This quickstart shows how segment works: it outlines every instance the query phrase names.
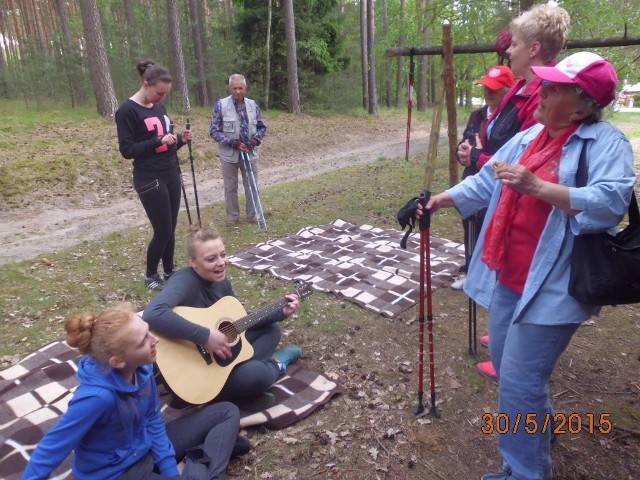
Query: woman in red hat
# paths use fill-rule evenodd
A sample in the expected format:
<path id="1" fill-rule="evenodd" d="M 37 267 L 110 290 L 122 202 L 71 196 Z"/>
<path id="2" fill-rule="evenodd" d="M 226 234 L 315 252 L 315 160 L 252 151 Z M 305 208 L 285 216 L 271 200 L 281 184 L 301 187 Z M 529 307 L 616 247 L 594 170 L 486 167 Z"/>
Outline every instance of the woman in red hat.
<path id="1" fill-rule="evenodd" d="M 483 86 L 485 102 L 484 106 L 471 112 L 467 125 L 462 136 L 462 143 L 466 142 L 473 146 L 477 145 L 477 140 L 481 131 L 515 81 L 514 73 L 507 66 L 499 65 L 490 68 L 487 73 L 477 84 Z M 475 244 L 476 238 L 484 218 L 484 210 L 471 217 L 463 219 L 465 254 L 465 264 L 459 270 L 459 275 L 456 281 L 451 285 L 454 290 L 461 290 L 464 285 L 468 263 L 471 253 L 471 246 Z M 463 179 L 478 172 L 477 157 L 475 161 L 469 157 L 458 158 L 459 162 L 465 167 L 462 175 Z"/>

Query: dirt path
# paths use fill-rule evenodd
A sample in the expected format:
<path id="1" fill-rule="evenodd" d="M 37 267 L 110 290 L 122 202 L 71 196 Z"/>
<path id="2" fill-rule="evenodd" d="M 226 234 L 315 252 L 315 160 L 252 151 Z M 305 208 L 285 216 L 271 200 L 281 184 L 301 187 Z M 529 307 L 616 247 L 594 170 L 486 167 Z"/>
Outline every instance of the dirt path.
<path id="1" fill-rule="evenodd" d="M 67 248 L 86 240 L 95 240 L 115 231 L 146 224 L 147 219 L 130 185 L 130 179 L 108 178 L 101 189 L 92 187 L 92 181 L 76 187 L 70 194 L 64 189 L 39 189 L 31 194 L 38 201 L 23 208 L 0 211 L 0 264 L 28 260 L 43 254 Z M 405 140 L 406 124 L 402 118 L 356 119 L 349 117 L 316 118 L 307 116 L 295 117 L 284 117 L 270 121 L 271 131 L 260 165 L 259 184 L 264 187 L 305 178 L 354 165 L 372 162 L 382 158 L 403 158 L 405 153 Z M 198 168 L 198 196 L 201 207 L 222 201 L 222 181 L 217 162 L 210 160 L 215 148 L 208 140 L 199 144 L 197 153 L 202 160 Z M 430 126 L 415 120 L 411 135 L 411 152 L 426 152 Z M 615 123 L 626 134 L 634 132 L 635 122 Z M 636 163 L 640 162 L 640 138 L 632 138 L 631 142 L 636 156 Z M 191 185 L 187 185 L 189 204 L 193 213 L 195 203 Z M 446 126 L 440 134 L 441 153 L 446 146 Z M 106 139 L 106 145 L 94 147 L 104 149 L 115 144 L 115 139 Z M 202 138 L 209 138 L 203 121 L 202 131 L 196 133 Z M 192 181 L 188 173 L 185 177 L 185 183 Z"/>
<path id="2" fill-rule="evenodd" d="M 23 210 L 0 213 L 0 264 L 32 259 L 42 254 L 67 248 L 86 240 L 95 240 L 115 231 L 145 224 L 147 219 L 136 196 L 131 193 L 121 198 L 114 199 L 99 207 L 89 206 L 83 208 L 48 206 L 31 207 Z M 296 156 L 295 166 L 289 162 L 267 159 L 260 171 L 259 183 L 263 187 L 310 177 L 349 166 L 372 162 L 380 158 L 394 158 L 403 157 L 405 153 L 405 138 L 397 131 L 391 136 L 381 137 L 374 141 L 368 139 L 360 145 L 350 144 L 348 150 Z M 222 179 L 218 176 L 197 183 L 200 206 L 222 201 Z M 428 140 L 428 131 L 417 129 L 412 132 L 411 152 L 426 151 Z M 191 186 L 187 185 L 189 204 L 194 211 L 195 202 Z M 190 181 L 190 175 L 185 175 L 185 182 Z"/>

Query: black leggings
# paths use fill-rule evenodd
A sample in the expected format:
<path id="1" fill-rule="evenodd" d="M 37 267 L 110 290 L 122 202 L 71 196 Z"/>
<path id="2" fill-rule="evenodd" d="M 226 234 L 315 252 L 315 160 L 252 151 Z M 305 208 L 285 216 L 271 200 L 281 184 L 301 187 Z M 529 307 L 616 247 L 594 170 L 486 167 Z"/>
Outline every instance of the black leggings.
<path id="1" fill-rule="evenodd" d="M 271 358 L 275 352 L 281 337 L 281 330 L 278 322 L 258 327 L 253 327 L 246 331 L 246 338 L 254 348 L 254 356 L 250 359 L 237 365 L 232 371 L 222 391 L 215 401 L 225 401 L 236 402 L 260 395 L 268 390 L 279 377 L 278 365 Z"/>
<path id="2" fill-rule="evenodd" d="M 134 173 L 133 181 L 135 189 L 150 221 L 153 231 L 153 236 L 148 246 L 147 253 L 146 276 L 151 276 L 157 273 L 160 260 L 162 260 L 164 273 L 171 273 L 174 269 L 175 233 L 180 205 L 181 181 L 178 168 L 160 176 L 153 176 L 146 173 L 142 174 Z"/>

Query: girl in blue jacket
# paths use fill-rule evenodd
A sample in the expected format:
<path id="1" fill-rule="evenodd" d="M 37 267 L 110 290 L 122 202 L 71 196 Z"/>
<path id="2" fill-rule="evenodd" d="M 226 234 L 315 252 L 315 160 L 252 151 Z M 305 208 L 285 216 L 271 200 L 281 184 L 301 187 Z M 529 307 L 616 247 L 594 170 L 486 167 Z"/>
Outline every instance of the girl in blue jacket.
<path id="1" fill-rule="evenodd" d="M 179 478 L 192 479 L 223 479 L 239 430 L 239 411 L 233 404 L 224 402 L 207 406 L 177 419 L 166 427 L 160 409 L 152 365 L 156 357 L 158 339 L 149 332 L 148 324 L 135 313 L 129 304 L 104 311 L 96 316 L 89 314 L 73 316 L 66 320 L 67 342 L 85 355 L 79 362 L 78 375 L 79 385 L 65 415 L 44 437 L 35 450 L 23 475 L 23 480 L 46 479 L 74 450 L 73 473 L 78 480 L 153 479 Z M 182 477 L 178 471 L 176 458 L 181 459 L 186 456 Z"/>

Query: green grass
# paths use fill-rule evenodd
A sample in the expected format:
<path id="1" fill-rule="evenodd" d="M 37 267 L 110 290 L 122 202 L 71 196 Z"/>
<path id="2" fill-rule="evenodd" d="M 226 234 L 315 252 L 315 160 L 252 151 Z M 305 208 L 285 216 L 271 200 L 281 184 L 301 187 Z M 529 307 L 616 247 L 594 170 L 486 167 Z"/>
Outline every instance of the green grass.
<path id="1" fill-rule="evenodd" d="M 141 280 L 147 243 L 151 236 L 147 226 L 116 232 L 99 241 L 86 242 L 58 253 L 52 253 L 30 261 L 5 265 L 0 268 L 3 291 L 0 306 L 4 323 L 0 337 L 0 355 L 21 356 L 49 341 L 62 337 L 62 318 L 81 311 L 95 311 L 115 302 L 128 301 L 141 310 L 151 297 Z M 305 226 L 328 223 L 339 218 L 358 224 L 366 223 L 383 227 L 397 227 L 395 215 L 406 200 L 422 191 L 423 166 L 416 158 L 408 162 L 396 160 L 379 160 L 372 164 L 335 171 L 305 180 L 263 189 L 262 194 L 269 225 L 269 232 L 258 232 L 246 225 L 221 228 L 228 251 L 233 254 L 250 248 L 259 242 L 293 233 Z M 362 311 L 325 294 L 315 294 L 304 305 L 302 319 L 324 336 L 345 332 L 344 314 L 356 318 Z M 270 276 L 247 272 L 230 266 L 235 288 L 248 311 L 282 295 L 290 287 Z M 202 209 L 204 223 L 224 224 L 224 205 L 217 203 Z M 186 265 L 183 249 L 183 239 L 187 229 L 187 221 L 183 213 L 178 229 L 177 261 L 179 265 Z M 450 232 L 459 234 L 459 218 L 454 214 L 440 216 L 433 224 L 453 223 Z M 443 167 L 437 178 L 444 178 L 446 174 Z M 440 183 L 433 188 L 439 190 L 445 186 Z"/>
<path id="2" fill-rule="evenodd" d="M 4 119 L 0 128 L 0 132 L 12 134 L 19 134 L 37 127 L 47 126 L 51 125 L 55 126 L 59 125 L 61 121 L 65 125 L 71 125 L 96 120 L 96 113 L 95 106 L 91 105 L 81 106 L 73 109 L 54 105 L 50 105 L 45 108 L 24 108 L 24 102 L 15 100 L 13 101 L 4 101 L 0 103 L 0 115 Z"/>

